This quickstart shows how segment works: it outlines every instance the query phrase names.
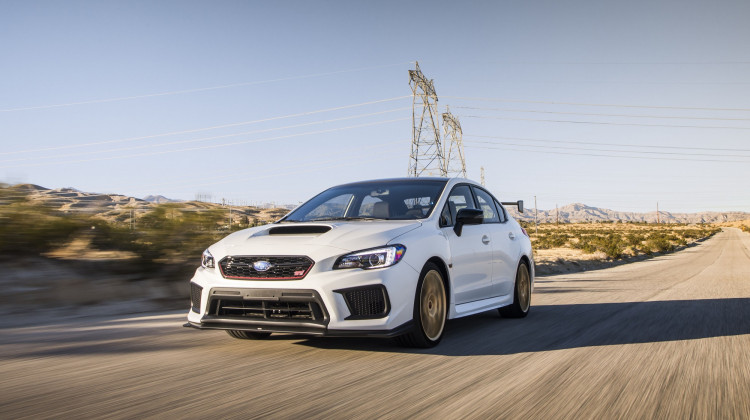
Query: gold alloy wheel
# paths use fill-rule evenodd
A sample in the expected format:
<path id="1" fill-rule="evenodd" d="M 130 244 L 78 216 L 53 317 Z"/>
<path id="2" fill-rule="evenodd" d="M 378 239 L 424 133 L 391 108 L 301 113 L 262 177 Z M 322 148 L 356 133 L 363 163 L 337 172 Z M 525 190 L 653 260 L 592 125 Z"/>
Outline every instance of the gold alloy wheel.
<path id="1" fill-rule="evenodd" d="M 530 303 L 530 295 L 531 291 L 530 280 L 530 276 L 528 268 L 525 264 L 521 264 L 519 268 L 517 282 L 517 295 L 519 306 L 522 312 L 526 313 L 529 309 Z"/>
<path id="2" fill-rule="evenodd" d="M 442 277 L 438 271 L 432 270 L 425 275 L 422 286 L 420 296 L 420 305 L 421 323 L 422 329 L 427 338 L 432 341 L 438 340 L 442 333 L 444 327 L 446 315 L 446 295 Z"/>

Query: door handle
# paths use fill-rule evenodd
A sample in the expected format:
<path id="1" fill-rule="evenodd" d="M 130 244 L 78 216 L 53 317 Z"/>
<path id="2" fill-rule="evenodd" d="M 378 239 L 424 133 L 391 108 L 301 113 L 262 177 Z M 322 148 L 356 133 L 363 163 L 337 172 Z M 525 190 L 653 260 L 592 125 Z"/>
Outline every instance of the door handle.
<path id="1" fill-rule="evenodd" d="M 490 238 L 486 235 L 485 234 L 482 238 L 482 241 L 485 245 L 490 243 Z"/>
<path id="2" fill-rule="evenodd" d="M 508 235 L 509 239 L 514 240 L 515 238 L 515 236 L 513 232 L 509 232 Z"/>

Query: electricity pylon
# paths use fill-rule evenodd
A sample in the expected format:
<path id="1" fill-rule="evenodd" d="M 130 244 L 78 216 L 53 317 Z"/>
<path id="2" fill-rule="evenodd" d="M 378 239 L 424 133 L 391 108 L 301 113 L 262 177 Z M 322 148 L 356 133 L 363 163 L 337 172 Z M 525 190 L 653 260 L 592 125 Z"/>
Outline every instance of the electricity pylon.
<path id="1" fill-rule="evenodd" d="M 413 94 L 413 131 L 411 151 L 409 163 L 408 176 L 419 177 L 424 173 L 443 176 L 447 176 L 443 148 L 441 144 L 437 104 L 438 99 L 434 86 L 433 80 L 428 80 L 421 71 L 417 61 L 415 70 L 409 70 L 410 84 Z"/>
<path id="2" fill-rule="evenodd" d="M 444 153 L 444 176 L 452 177 L 457 176 L 466 177 L 466 169 L 462 139 L 462 131 L 461 126 L 457 118 L 451 114 L 449 108 L 446 112 L 442 114 L 443 120 L 444 136 L 444 140 L 443 144 L 445 148 Z"/>

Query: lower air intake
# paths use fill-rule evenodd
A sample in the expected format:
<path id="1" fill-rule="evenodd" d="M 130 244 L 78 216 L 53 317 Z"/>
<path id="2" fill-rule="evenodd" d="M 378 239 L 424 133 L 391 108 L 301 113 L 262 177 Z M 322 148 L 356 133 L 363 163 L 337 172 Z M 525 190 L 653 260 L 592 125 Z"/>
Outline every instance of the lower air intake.
<path id="1" fill-rule="evenodd" d="M 208 313 L 219 318 L 236 319 L 251 319 L 271 321 L 305 321 L 321 323 L 325 322 L 325 316 L 321 307 L 316 301 L 276 301 L 258 300 L 215 298 L 210 301 L 210 306 Z"/>
<path id="2" fill-rule="evenodd" d="M 338 290 L 335 291 L 341 293 L 345 300 L 351 315 L 346 318 L 347 320 L 352 319 L 372 319 L 385 317 L 389 311 L 389 301 L 385 287 L 380 284 L 375 286 L 369 286 Z"/>

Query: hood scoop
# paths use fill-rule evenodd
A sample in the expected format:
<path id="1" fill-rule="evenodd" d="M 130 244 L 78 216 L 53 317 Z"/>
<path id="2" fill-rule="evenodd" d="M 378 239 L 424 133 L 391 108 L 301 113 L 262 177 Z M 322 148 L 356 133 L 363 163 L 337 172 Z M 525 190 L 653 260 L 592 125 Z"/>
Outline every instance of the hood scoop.
<path id="1" fill-rule="evenodd" d="M 268 230 L 268 235 L 319 235 L 327 232 L 331 230 L 331 226 L 319 225 L 304 225 L 300 226 L 282 226 L 274 227 Z"/>

